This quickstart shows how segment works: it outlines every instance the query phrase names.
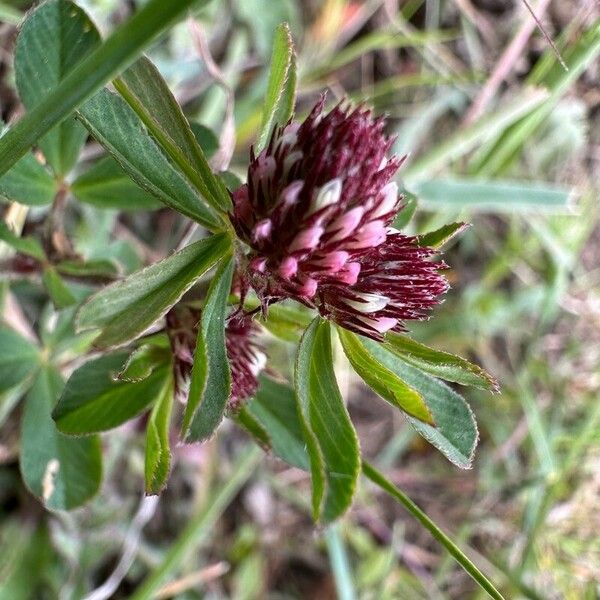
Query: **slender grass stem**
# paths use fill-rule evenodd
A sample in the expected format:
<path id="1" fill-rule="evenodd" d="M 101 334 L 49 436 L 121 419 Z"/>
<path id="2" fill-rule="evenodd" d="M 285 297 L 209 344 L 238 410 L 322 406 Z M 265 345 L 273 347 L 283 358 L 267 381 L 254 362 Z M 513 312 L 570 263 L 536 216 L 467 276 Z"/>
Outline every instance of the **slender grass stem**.
<path id="1" fill-rule="evenodd" d="M 433 536 L 436 540 L 442 544 L 461 566 L 490 597 L 496 600 L 505 600 L 503 596 L 494 585 L 449 537 L 405 494 L 395 486 L 382 474 L 369 463 L 362 461 L 362 468 L 364 475 L 384 491 L 404 506 Z"/>

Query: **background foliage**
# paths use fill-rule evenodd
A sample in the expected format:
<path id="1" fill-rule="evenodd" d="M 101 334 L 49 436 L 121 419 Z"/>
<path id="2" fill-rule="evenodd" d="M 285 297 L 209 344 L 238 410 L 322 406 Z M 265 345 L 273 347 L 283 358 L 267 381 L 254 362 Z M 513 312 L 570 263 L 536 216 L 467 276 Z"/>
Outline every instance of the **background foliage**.
<path id="1" fill-rule="evenodd" d="M 366 100 L 388 114 L 397 152 L 412 152 L 401 177 L 415 200 L 414 234 L 468 219 L 474 226 L 445 246 L 453 290 L 433 321 L 410 329 L 418 341 L 455 354 L 468 355 L 491 371 L 502 383 L 501 395 L 466 392 L 479 421 L 480 447 L 472 471 L 458 471 L 417 437 L 395 410 L 376 399 L 349 369 L 361 360 L 361 345 L 350 333 L 334 348 L 341 395 L 347 398 L 364 455 L 420 504 L 512 598 L 595 598 L 600 577 L 600 550 L 593 520 L 598 518 L 598 9 L 590 2 L 538 2 L 537 11 L 570 68 L 565 72 L 519 1 L 197 2 L 193 18 L 170 29 L 148 52 L 191 121 L 191 130 L 176 141 L 174 168 L 156 148 L 165 146 L 181 117 L 168 101 L 161 112 L 172 120 L 156 121 L 139 113 L 151 135 L 141 139 L 132 115 L 135 102 L 153 104 L 165 96 L 151 84 L 152 64 L 138 63 L 115 83 L 121 96 L 103 92 L 79 108 L 79 123 L 70 118 L 40 144 L 53 173 L 28 154 L 0 181 L 5 222 L 30 227 L 17 242 L 3 228 L 1 252 L 10 257 L 11 244 L 38 266 L 25 277 L 7 270 L 2 293 L 4 323 L 0 330 L 0 598 L 204 597 L 476 598 L 484 594 L 399 507 L 362 481 L 357 501 L 341 522 L 315 534 L 311 521 L 308 475 L 275 459 L 261 460 L 246 435 L 228 421 L 217 436 L 200 446 L 173 446 L 173 466 L 168 488 L 159 499 L 140 497 L 144 480 L 159 489 L 168 470 L 166 423 L 172 407 L 167 403 L 159 367 L 144 379 L 144 393 L 132 397 L 128 378 L 115 382 L 113 405 L 92 402 L 99 391 L 68 384 L 53 415 L 62 433 L 92 421 L 103 432 L 154 402 L 152 413 L 109 434 L 67 438 L 52 425 L 53 400 L 89 344 L 90 333 L 74 334 L 72 307 L 90 291 L 89 281 L 107 281 L 169 255 L 182 240 L 190 241 L 188 221 L 160 205 L 151 193 L 209 228 L 219 229 L 217 214 L 194 201 L 198 191 L 216 208 L 229 200 L 195 150 L 196 139 L 215 167 L 243 178 L 248 146 L 265 123 L 264 99 L 286 111 L 288 91 L 276 92 L 289 67 L 285 39 L 290 35 L 277 25 L 286 20 L 298 46 L 298 111 L 301 116 L 324 87 L 334 96 Z M 14 49 L 15 29 L 27 4 L 0 4 L 2 50 L 1 117 L 11 123 L 21 111 L 16 85 L 26 108 L 32 109 L 74 57 L 112 57 L 104 71 L 73 85 L 72 109 L 110 76 L 160 28 L 169 27 L 165 14 L 139 12 L 127 56 L 89 36 L 60 38 L 65 54 L 53 57 L 39 47 L 49 81 L 26 76 L 33 54 Z M 246 407 L 271 432 L 288 427 L 288 390 L 273 381 Z M 88 304 L 79 325 L 109 325 L 103 332 L 105 346 L 127 338 L 131 323 L 119 305 Z M 218 235 L 210 248 L 196 241 L 169 263 L 185 285 L 220 252 Z M 110 0 L 81 2 L 105 35 L 139 6 Z M 179 293 L 146 271 L 143 285 L 130 280 L 127 299 L 134 298 L 143 313 L 151 299 L 157 307 Z M 35 466 L 49 462 L 36 454 L 50 449 L 73 469 L 53 481 L 61 487 L 49 495 Z M 267 338 L 274 369 L 289 377 L 296 346 Z M 273 452 L 306 469 L 303 447 L 273 435 Z M 297 318 L 284 308 L 274 315 L 270 329 L 292 341 Z M 329 352 L 322 325 L 311 324 L 307 362 Z M 92 369 L 118 368 L 126 357 L 103 356 L 76 371 L 83 381 L 93 380 Z M 43 249 L 29 236 L 42 223 L 60 224 L 57 238 Z M 71 240 L 86 264 L 45 255 Z M 47 513 L 29 494 L 52 498 L 49 509 L 68 509 L 95 495 L 83 509 Z M 85 136 L 84 123 L 142 188 Z M 0 142 L 0 160 L 17 160 L 20 144 Z M 69 113 L 69 103 L 46 104 L 40 114 Z M 456 461 L 470 462 L 471 444 L 452 449 Z M 272 47 L 284 50 L 267 80 Z M 416 387 L 410 364 L 400 376 Z M 103 447 L 104 481 L 100 487 L 100 446 Z M 145 458 L 142 430 L 153 453 Z M 17 455 L 34 456 L 30 468 Z M 421 368 L 427 357 L 411 354 Z M 338 510 L 326 497 L 324 511 Z M 148 180 L 148 163 L 157 178 Z"/>

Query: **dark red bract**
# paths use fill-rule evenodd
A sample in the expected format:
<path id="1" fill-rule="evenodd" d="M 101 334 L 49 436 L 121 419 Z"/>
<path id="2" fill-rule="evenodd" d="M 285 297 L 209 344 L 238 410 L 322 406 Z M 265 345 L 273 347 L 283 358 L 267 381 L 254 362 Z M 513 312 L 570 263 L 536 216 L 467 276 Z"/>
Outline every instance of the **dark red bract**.
<path id="1" fill-rule="evenodd" d="M 325 115 L 322 97 L 303 124 L 292 122 L 274 132 L 268 147 L 257 156 L 252 153 L 247 182 L 233 194 L 234 209 L 231 219 L 239 238 L 249 246 L 250 253 L 237 257 L 242 290 L 253 287 L 264 306 L 283 298 L 292 298 L 318 309 L 320 314 L 348 328 L 377 339 L 387 330 L 403 330 L 402 319 L 422 319 L 448 286 L 437 270 L 441 267 L 429 261 L 434 251 L 416 246 L 414 238 L 403 235 L 388 227 L 402 204 L 396 183 L 391 180 L 403 161 L 398 156 L 386 157 L 393 140 L 384 135 L 384 119 L 373 119 L 370 111 L 361 107 L 352 110 L 339 105 Z"/>
<path id="2" fill-rule="evenodd" d="M 258 325 L 249 317 L 240 313 L 231 317 L 228 321 L 226 332 L 226 348 L 231 370 L 232 385 L 228 408 L 232 410 L 238 409 L 244 401 L 254 395 L 258 388 L 258 376 L 265 366 L 266 362 L 266 356 L 256 343 L 256 335 L 258 331 Z"/>

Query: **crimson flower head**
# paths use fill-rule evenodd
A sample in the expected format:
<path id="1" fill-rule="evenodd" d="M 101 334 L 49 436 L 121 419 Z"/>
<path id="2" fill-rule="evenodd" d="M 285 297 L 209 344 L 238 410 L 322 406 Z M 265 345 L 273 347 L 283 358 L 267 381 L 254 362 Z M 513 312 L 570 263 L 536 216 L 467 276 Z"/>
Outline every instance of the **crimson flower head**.
<path id="1" fill-rule="evenodd" d="M 247 183 L 234 192 L 232 222 L 239 238 L 249 246 L 250 252 L 240 260 L 241 277 L 245 287 L 252 287 L 264 305 L 285 298 L 291 298 L 318 309 L 321 315 L 349 329 L 380 341 L 387 330 L 402 331 L 405 319 L 424 319 L 448 285 L 438 271 L 443 265 L 429 262 L 435 251 L 417 246 L 416 239 L 393 230 L 389 225 L 403 203 L 396 182 L 390 181 L 404 160 L 396 156 L 386 157 L 394 140 L 385 135 L 383 118 L 374 119 L 370 110 L 363 107 L 352 109 L 339 105 L 325 114 L 323 96 L 303 123 L 291 122 L 275 131 L 267 148 L 256 157 L 252 150 Z"/>
<path id="2" fill-rule="evenodd" d="M 244 401 L 254 395 L 258 387 L 258 376 L 266 364 L 266 357 L 256 342 L 256 336 L 259 326 L 244 314 L 234 314 L 228 319 L 225 333 L 226 349 L 231 371 L 231 391 L 227 406 L 229 410 L 237 410 Z M 167 331 L 173 354 L 173 364 L 176 394 L 181 401 L 186 402 L 194 360 L 194 353 L 201 314 L 201 310 L 180 303 L 171 309 L 166 316 Z"/>

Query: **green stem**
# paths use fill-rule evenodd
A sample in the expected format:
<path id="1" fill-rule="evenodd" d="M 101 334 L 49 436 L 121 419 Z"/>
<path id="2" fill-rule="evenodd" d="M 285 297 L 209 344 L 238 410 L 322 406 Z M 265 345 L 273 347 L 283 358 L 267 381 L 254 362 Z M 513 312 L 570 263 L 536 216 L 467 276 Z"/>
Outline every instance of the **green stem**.
<path id="1" fill-rule="evenodd" d="M 362 468 L 364 475 L 384 491 L 404 506 L 432 535 L 436 540 L 442 544 L 468 574 L 495 600 L 506 600 L 493 584 L 463 552 L 410 498 L 390 482 L 380 472 L 367 462 L 363 461 Z"/>
<path id="2" fill-rule="evenodd" d="M 126 23 L 120 27 L 102 44 L 85 58 L 47 95 L 0 139 L 0 175 L 6 173 L 27 151 L 37 140 L 55 126 L 61 122 L 86 100 L 129 65 L 156 36 L 167 29 L 187 11 L 190 6 L 200 0 L 179 0 L 172 2 L 161 0 L 151 0 Z"/>
<path id="3" fill-rule="evenodd" d="M 177 569 L 184 561 L 186 556 L 206 538 L 223 512 L 253 473 L 263 454 L 262 450 L 255 445 L 248 450 L 241 453 L 242 458 L 236 462 L 226 482 L 199 513 L 189 521 L 187 525 L 173 545 L 168 550 L 161 564 L 156 567 L 138 588 L 129 600 L 149 600 L 154 598 L 156 592 L 169 575 Z"/>

